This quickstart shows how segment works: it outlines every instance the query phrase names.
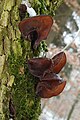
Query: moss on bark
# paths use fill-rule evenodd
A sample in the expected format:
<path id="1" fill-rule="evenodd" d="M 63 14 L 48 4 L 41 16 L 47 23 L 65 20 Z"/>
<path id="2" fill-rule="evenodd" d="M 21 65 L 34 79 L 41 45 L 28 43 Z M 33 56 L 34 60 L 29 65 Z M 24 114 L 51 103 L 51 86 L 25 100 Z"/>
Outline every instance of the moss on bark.
<path id="1" fill-rule="evenodd" d="M 29 73 L 27 65 L 27 58 L 29 58 L 33 57 L 33 55 L 30 49 L 30 43 L 22 39 L 21 40 L 21 35 L 19 30 L 18 28 L 18 24 L 20 21 L 19 14 L 19 10 L 18 8 L 21 2 L 21 0 L 0 0 L 0 41 L 0 120 L 9 120 L 9 113 L 10 115 L 9 108 L 9 101 L 11 98 L 15 107 L 16 114 L 15 115 L 15 119 L 18 120 L 38 120 L 38 118 L 41 112 L 40 102 L 40 98 L 37 98 L 35 94 L 35 88 L 38 81 L 38 80 Z M 43 3 L 39 0 L 35 1 L 34 0 L 32 4 L 37 11 L 37 9 L 36 5 L 39 5 L 38 12 L 38 14 L 45 14 L 43 13 L 50 14 L 48 13 L 50 12 L 46 13 L 49 9 L 45 12 L 44 13 L 45 9 L 44 5 L 46 5 L 43 1 Z M 44 44 L 44 49 L 41 45 L 35 55 L 39 55 L 39 53 L 43 48 L 43 50 L 46 48 Z M 53 3 L 48 3 L 50 2 L 47 0 L 47 8 L 49 8 L 49 6 Z M 52 10 L 54 8 L 51 8 L 51 12 Z M 59 0 L 58 1 L 59 3 Z M 35 3 L 36 1 L 36 4 Z"/>

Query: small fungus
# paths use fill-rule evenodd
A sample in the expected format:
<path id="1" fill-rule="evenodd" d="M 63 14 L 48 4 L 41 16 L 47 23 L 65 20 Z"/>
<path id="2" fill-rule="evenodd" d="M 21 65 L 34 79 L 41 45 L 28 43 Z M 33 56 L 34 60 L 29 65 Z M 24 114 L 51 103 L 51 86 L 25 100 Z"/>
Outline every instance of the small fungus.
<path id="1" fill-rule="evenodd" d="M 54 81 L 40 81 L 37 86 L 36 91 L 37 96 L 41 97 L 42 98 L 48 98 L 59 95 L 63 90 L 66 84 L 66 81 L 64 81 L 60 83 L 58 83 L 57 79 L 56 81 L 52 80 Z M 55 82 L 57 81 L 57 86 Z"/>
<path id="2" fill-rule="evenodd" d="M 53 23 L 53 20 L 51 16 L 45 15 L 39 15 L 41 16 L 36 16 L 22 20 L 19 24 L 19 28 L 23 37 L 31 42 L 31 48 L 32 50 L 36 49 L 41 41 L 47 38 L 48 34 L 50 31 L 51 27 Z"/>
<path id="3" fill-rule="evenodd" d="M 23 18 L 24 19 L 26 14 L 27 8 L 25 4 L 20 4 L 19 11 L 19 15 L 22 21 Z"/>
<path id="4" fill-rule="evenodd" d="M 33 75 L 37 77 L 42 77 L 45 71 L 49 69 L 50 69 L 52 63 L 51 59 L 45 58 L 33 58 L 29 60 L 28 61 L 28 66 L 29 70 L 31 73 Z"/>

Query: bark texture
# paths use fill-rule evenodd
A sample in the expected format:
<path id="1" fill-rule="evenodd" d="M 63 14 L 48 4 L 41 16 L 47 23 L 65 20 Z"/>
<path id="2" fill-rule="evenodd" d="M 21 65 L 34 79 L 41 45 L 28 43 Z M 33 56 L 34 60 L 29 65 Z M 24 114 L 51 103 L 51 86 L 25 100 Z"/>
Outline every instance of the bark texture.
<path id="1" fill-rule="evenodd" d="M 22 119 L 37 119 L 39 114 L 40 114 L 40 100 L 36 98 L 35 97 L 35 92 L 34 88 L 35 82 L 34 78 L 31 76 L 30 75 L 27 69 L 26 62 L 26 56 L 29 56 L 30 54 L 29 48 L 28 50 L 29 42 L 28 44 L 25 40 L 25 44 L 23 40 L 21 40 L 21 35 L 18 28 L 18 24 L 20 20 L 19 15 L 19 11 L 18 9 L 21 2 L 21 0 L 2 0 L 0 5 L 0 120 L 8 120 L 9 118 L 10 111 L 9 110 L 9 102 L 11 98 L 14 105 L 14 108 L 12 109 L 15 109 L 14 112 L 15 119 L 21 120 Z M 29 83 L 27 82 L 28 80 L 29 82 Z M 25 72 L 26 70 L 26 74 Z"/>
<path id="2" fill-rule="evenodd" d="M 38 80 L 31 75 L 28 70 L 27 65 L 27 58 L 33 57 L 33 55 L 30 49 L 30 43 L 22 39 L 21 40 L 21 35 L 18 26 L 19 21 L 20 23 L 19 13 L 19 9 L 18 9 L 21 2 L 21 0 L 0 0 L 0 120 L 9 120 L 10 112 L 14 111 L 13 112 L 14 119 L 19 120 L 37 120 L 41 112 L 40 103 L 40 99 L 36 97 L 35 92 L 35 88 Z M 38 4 L 33 4 L 33 7 L 34 5 L 37 10 L 36 5 L 38 6 L 39 4 L 38 13 L 39 14 L 45 13 L 44 12 L 45 6 L 39 1 L 33 1 L 37 3 Z M 12 111 L 10 111 L 9 105 L 10 99 L 12 102 Z M 47 0 L 47 5 L 48 7 L 53 3 L 49 4 L 49 1 Z M 61 4 L 60 1 L 61 0 L 56 0 L 57 3 L 59 3 L 58 6 Z M 56 9 L 57 5 L 53 5 L 56 6 L 54 10 Z M 42 7 L 42 9 L 40 8 Z M 61 1 L 62 3 L 62 0 Z M 41 9 L 41 12 L 40 10 Z M 52 10 L 51 11 L 52 13 Z"/>

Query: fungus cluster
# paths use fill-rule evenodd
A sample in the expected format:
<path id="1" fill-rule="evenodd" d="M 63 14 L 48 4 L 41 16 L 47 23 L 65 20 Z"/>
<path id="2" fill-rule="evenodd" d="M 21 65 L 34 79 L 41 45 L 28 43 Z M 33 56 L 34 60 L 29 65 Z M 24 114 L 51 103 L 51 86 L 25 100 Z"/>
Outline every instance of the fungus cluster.
<path id="1" fill-rule="evenodd" d="M 28 67 L 31 74 L 39 78 L 39 81 L 36 88 L 36 94 L 42 98 L 50 98 L 50 97 L 59 95 L 63 90 L 66 84 L 66 80 L 65 82 L 62 78 L 60 78 L 58 74 L 61 70 L 65 64 L 66 62 L 66 56 L 64 52 L 61 52 L 57 54 L 51 59 L 45 58 L 33 58 L 29 60 L 28 61 Z"/>
<path id="2" fill-rule="evenodd" d="M 51 59 L 41 57 L 43 58 L 33 58 L 28 60 L 28 66 L 30 73 L 34 76 L 39 78 L 39 81 L 36 88 L 36 92 L 37 96 L 41 97 L 42 98 L 50 98 L 50 97 L 59 95 L 63 90 L 66 84 L 66 80 L 65 82 L 62 78 L 60 78 L 58 74 L 64 66 L 66 62 L 66 56 L 64 52 L 61 52 L 57 54 Z M 39 15 L 41 16 L 37 16 L 22 20 L 19 24 L 19 28 L 23 37 L 29 41 L 31 42 L 31 49 L 34 51 L 38 46 L 42 40 L 47 38 L 49 32 L 53 23 L 53 20 L 51 16 L 45 15 Z"/>

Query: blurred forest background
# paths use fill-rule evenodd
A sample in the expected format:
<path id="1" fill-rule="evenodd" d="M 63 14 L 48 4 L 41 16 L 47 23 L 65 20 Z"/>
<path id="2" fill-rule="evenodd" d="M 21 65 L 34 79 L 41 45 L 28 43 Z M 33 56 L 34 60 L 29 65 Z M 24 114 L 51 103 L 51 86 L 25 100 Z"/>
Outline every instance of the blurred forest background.
<path id="1" fill-rule="evenodd" d="M 48 50 L 47 57 L 51 57 L 55 55 L 54 54 L 60 51 L 65 49 L 65 52 L 67 56 L 67 63 L 63 70 L 60 72 L 60 76 L 62 76 L 67 82 L 66 86 L 63 92 L 57 97 L 53 97 L 49 99 L 42 99 L 42 113 L 40 117 L 41 120 L 80 120 L 80 0 L 64 0 L 64 2 L 59 8 L 56 12 L 56 14 L 54 17 L 54 21 L 53 26 L 49 35 L 47 43 L 48 45 Z"/>

